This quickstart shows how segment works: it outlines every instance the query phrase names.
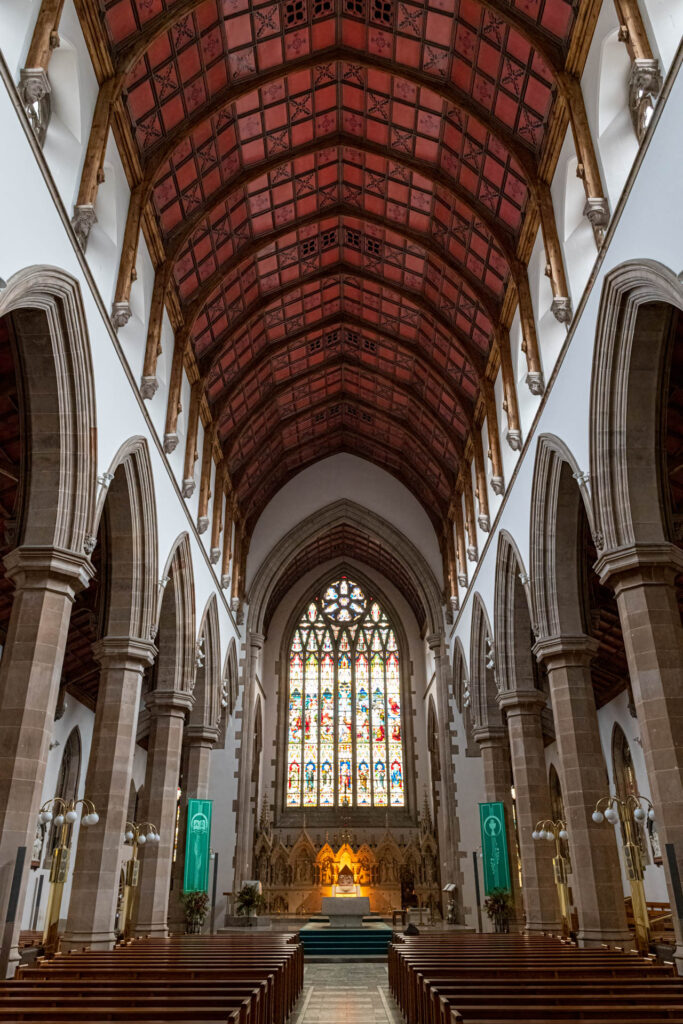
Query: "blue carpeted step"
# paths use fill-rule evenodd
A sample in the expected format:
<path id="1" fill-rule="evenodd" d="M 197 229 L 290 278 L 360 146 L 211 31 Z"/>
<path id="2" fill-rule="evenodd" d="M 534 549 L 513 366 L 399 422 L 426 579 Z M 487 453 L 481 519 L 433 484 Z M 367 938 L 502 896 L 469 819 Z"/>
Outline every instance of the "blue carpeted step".
<path id="1" fill-rule="evenodd" d="M 300 930 L 300 939 L 307 955 L 370 956 L 385 955 L 391 938 L 391 929 L 335 929 L 326 928 L 320 929 Z"/>

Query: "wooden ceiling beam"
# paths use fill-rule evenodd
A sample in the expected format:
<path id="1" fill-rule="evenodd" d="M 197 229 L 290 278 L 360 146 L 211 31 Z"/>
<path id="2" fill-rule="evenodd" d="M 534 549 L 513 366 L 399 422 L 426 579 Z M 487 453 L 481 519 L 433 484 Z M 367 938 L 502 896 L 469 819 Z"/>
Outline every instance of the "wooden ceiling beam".
<path id="1" fill-rule="evenodd" d="M 365 375 L 385 382 L 392 391 L 404 395 L 413 406 L 418 406 L 428 417 L 432 425 L 443 432 L 456 458 L 461 459 L 464 455 L 464 443 L 453 432 L 453 425 L 411 389 L 389 375 L 375 368 L 363 365 L 359 360 L 355 360 L 346 353 L 340 353 L 330 359 L 293 375 L 285 381 L 271 389 L 259 400 L 248 407 L 246 418 L 236 424 L 222 440 L 225 457 L 229 458 L 249 424 L 277 400 L 318 372 L 348 365 L 349 369 L 362 370 Z M 220 431 L 220 424 L 217 420 L 217 430 Z"/>
<path id="2" fill-rule="evenodd" d="M 437 493 L 431 490 L 430 496 L 434 503 L 432 507 L 419 497 L 399 471 L 364 454 L 357 456 L 367 459 L 397 479 L 415 495 L 436 528 L 442 520 L 446 506 Z M 325 440 L 333 446 L 322 457 L 327 457 L 345 450 L 354 455 L 353 444 L 337 444 L 338 440 L 344 441 L 352 436 L 348 427 L 341 426 L 325 435 Z M 245 527 L 249 533 L 253 518 L 252 506 L 255 495 L 268 474 L 262 474 L 242 498 L 241 504 L 245 514 Z M 296 465 L 296 469 L 288 472 L 282 480 L 278 481 L 273 491 L 274 494 L 293 477 L 320 459 L 320 453 Z M 405 452 L 392 446 L 383 444 L 383 449 L 388 451 L 406 464 Z M 307 440 L 296 444 L 287 450 L 286 454 L 296 453 L 311 442 Z M 406 466 L 408 472 L 418 480 L 422 479 L 422 473 L 411 466 Z M 262 509 L 257 509 L 256 519 Z"/>
<path id="3" fill-rule="evenodd" d="M 430 304 L 418 290 L 390 282 L 366 268 L 357 268 L 340 261 L 257 298 L 230 327 L 229 337 L 233 336 L 255 316 L 262 315 L 265 309 L 275 301 L 283 300 L 292 292 L 336 275 L 366 281 L 371 281 L 408 300 L 440 326 L 447 336 L 452 338 L 456 346 L 469 362 L 479 380 L 485 371 L 485 360 L 483 354 L 476 350 L 471 339 L 455 326 L 435 307 Z M 215 342 L 203 353 L 200 368 L 203 375 L 208 373 L 215 360 L 217 346 Z M 190 338 L 191 322 L 178 333 L 184 344 Z M 225 342 L 221 339 L 221 349 Z"/>
<path id="4" fill-rule="evenodd" d="M 324 331 L 328 328 L 337 325 L 341 328 L 348 326 L 363 330 L 370 330 L 389 345 L 394 346 L 426 368 L 436 379 L 462 411 L 468 427 L 472 428 L 474 413 L 474 404 L 464 391 L 452 383 L 444 374 L 444 368 L 437 363 L 420 348 L 409 344 L 398 335 L 394 335 L 364 320 L 360 317 L 339 312 L 323 318 L 313 326 L 309 326 L 282 338 L 279 342 L 267 346 L 240 371 L 232 378 L 229 389 L 223 392 L 218 400 L 209 406 L 213 416 L 219 420 L 245 381 L 260 370 L 269 361 L 315 332 Z"/>
<path id="5" fill-rule="evenodd" d="M 346 392 L 342 386 L 338 391 L 290 415 L 281 417 L 277 422 L 290 424 L 299 420 L 303 417 L 319 411 L 335 404 L 346 404 L 363 409 L 375 417 L 381 418 L 409 434 L 411 441 L 414 441 L 422 453 L 426 464 L 430 463 L 439 470 L 447 482 L 450 491 L 455 485 L 456 476 L 452 468 L 429 448 L 420 436 L 410 431 L 409 424 L 395 414 L 378 409 L 373 404 Z M 253 453 L 235 469 L 231 476 L 235 490 L 239 490 L 240 483 L 249 467 L 261 452 L 257 451 Z M 365 425 L 362 420 L 356 422 L 358 428 Z M 382 448 L 389 448 L 382 440 Z"/>

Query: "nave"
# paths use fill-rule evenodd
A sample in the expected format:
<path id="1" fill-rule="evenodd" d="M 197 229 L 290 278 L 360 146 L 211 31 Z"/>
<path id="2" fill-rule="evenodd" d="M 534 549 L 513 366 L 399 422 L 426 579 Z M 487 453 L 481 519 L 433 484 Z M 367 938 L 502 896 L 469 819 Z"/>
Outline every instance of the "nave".
<path id="1" fill-rule="evenodd" d="M 75 951 L 19 969 L 15 979 L 0 984 L 0 1021 L 51 1024 L 70 1021 L 89 1024 L 105 1020 L 144 1024 L 179 1022 L 194 1024 L 435 1024 L 501 1024 L 512 1021 L 543 1024 L 583 1021 L 587 1024 L 658 1024 L 683 1021 L 683 981 L 668 964 L 624 950 L 578 949 L 574 943 L 552 936 L 480 935 L 439 931 L 417 935 L 394 934 L 387 959 L 376 957 L 370 963 L 339 956 L 305 963 L 297 934 L 185 937 L 177 939 L 138 939 L 111 952 Z"/>

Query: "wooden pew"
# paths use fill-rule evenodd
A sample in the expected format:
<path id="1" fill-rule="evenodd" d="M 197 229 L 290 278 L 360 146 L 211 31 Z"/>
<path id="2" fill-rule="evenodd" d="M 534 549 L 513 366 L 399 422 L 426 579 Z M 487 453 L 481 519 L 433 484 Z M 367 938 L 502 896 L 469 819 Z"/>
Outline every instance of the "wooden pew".
<path id="1" fill-rule="evenodd" d="M 396 937 L 389 951 L 390 988 L 409 1024 L 459 1024 L 477 1020 L 478 1024 L 499 1024 L 510 1021 L 550 1024 L 569 1021 L 638 1024 L 673 1021 L 683 1024 L 683 980 L 674 975 L 672 968 L 649 959 L 608 949 L 577 949 L 574 945 L 543 936 L 463 936 L 445 933 L 438 936 Z"/>
<path id="2" fill-rule="evenodd" d="M 295 935 L 180 936 L 167 939 L 137 939 L 109 951 L 80 950 L 39 960 L 33 965 L 21 966 L 14 980 L 0 983 L 0 1021 L 53 1023 L 72 1021 L 84 1024 L 106 1021 L 151 1022 L 166 1021 L 187 1024 L 284 1024 L 300 993 L 303 980 L 303 952 Z"/>

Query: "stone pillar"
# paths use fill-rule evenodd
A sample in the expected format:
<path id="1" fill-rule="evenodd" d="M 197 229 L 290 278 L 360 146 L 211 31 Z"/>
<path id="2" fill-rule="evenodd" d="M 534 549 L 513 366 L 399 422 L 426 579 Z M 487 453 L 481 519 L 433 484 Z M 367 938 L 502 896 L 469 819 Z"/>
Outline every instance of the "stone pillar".
<path id="1" fill-rule="evenodd" d="M 186 726 L 182 751 L 182 773 L 180 810 L 176 854 L 176 859 L 173 865 L 172 877 L 173 881 L 169 904 L 168 919 L 170 929 L 176 933 L 185 931 L 185 919 L 181 899 L 183 884 L 188 800 L 192 798 L 197 799 L 207 799 L 209 795 L 211 753 L 218 737 L 218 727 L 192 725 Z"/>
<path id="2" fill-rule="evenodd" d="M 578 940 L 583 946 L 607 942 L 628 943 L 633 938 L 627 927 L 622 879 L 614 828 L 596 825 L 591 818 L 597 800 L 609 794 L 608 778 L 600 737 L 590 667 L 598 643 L 587 635 L 547 637 L 537 642 L 533 651 L 547 669 L 557 737 L 560 774 L 569 839 L 572 870 L 569 881 L 579 918 Z"/>
<path id="3" fill-rule="evenodd" d="M 18 959 L 17 944 L 24 904 L 26 883 L 38 818 L 72 605 L 76 593 L 90 582 L 93 572 L 88 557 L 56 548 L 19 547 L 10 552 L 4 559 L 6 574 L 15 588 L 7 635 L 0 665 L 0 921 L 4 922 L 18 848 L 26 847 L 25 864 L 13 928 L 5 931 L 0 977 L 13 973 Z"/>
<path id="4" fill-rule="evenodd" d="M 153 662 L 156 651 L 152 641 L 126 637 L 107 637 L 94 644 L 93 652 L 101 667 L 92 742 L 84 794 L 94 802 L 100 817 L 99 825 L 79 832 L 67 926 L 62 944 L 65 949 L 88 945 L 95 949 L 112 947 L 116 937 L 114 927 L 118 893 L 124 828 L 127 814 L 142 678 L 145 668 Z"/>
<path id="5" fill-rule="evenodd" d="M 614 589 L 618 605 L 635 706 L 641 733 L 643 749 L 662 852 L 677 944 L 675 956 L 679 972 L 683 974 L 683 899 L 680 894 L 683 883 L 683 633 L 675 586 L 676 575 L 683 569 L 683 552 L 669 544 L 650 548 L 639 547 L 603 554 L 596 566 L 602 582 Z"/>
<path id="6" fill-rule="evenodd" d="M 192 694 L 173 691 L 153 691 L 146 696 L 146 706 L 151 716 L 144 789 L 144 806 L 139 816 L 140 821 L 150 822 L 158 828 L 161 837 L 160 842 L 146 845 L 141 850 L 141 867 L 138 900 L 136 933 L 166 936 L 168 932 L 167 922 L 176 819 L 177 793 L 185 717 L 193 704 Z"/>
<path id="7" fill-rule="evenodd" d="M 456 784 L 454 776 L 450 726 L 449 722 L 448 683 L 447 678 L 448 660 L 445 652 L 443 634 L 427 634 L 426 641 L 433 655 L 436 682 L 435 691 L 438 718 L 440 725 L 439 748 L 440 765 L 439 802 L 437 823 L 438 829 L 441 885 L 455 882 L 458 887 L 456 895 L 459 921 L 463 921 L 463 901 L 464 879 L 460 862 L 460 831 L 456 800 Z M 442 910 L 445 918 L 447 910 L 447 894 L 442 894 Z"/>
<path id="8" fill-rule="evenodd" d="M 512 777 L 509 752 L 505 728 L 501 726 L 487 726 L 477 726 L 473 731 L 474 738 L 480 747 L 484 774 L 485 797 L 487 802 L 503 802 L 505 810 L 506 830 L 512 893 L 515 910 L 514 922 L 521 926 L 522 920 L 522 903 L 517 866 L 517 848 L 512 801 Z"/>
<path id="9" fill-rule="evenodd" d="M 252 804 L 252 771 L 254 732 L 255 727 L 254 714 L 256 685 L 255 680 L 261 669 L 262 652 L 266 637 L 261 633 L 249 632 L 246 648 L 246 662 L 244 672 L 244 684 L 241 727 L 239 736 L 240 741 L 238 807 L 236 826 L 236 841 L 234 891 L 241 886 L 243 879 L 252 877 L 253 838 L 254 830 L 253 816 L 259 809 Z M 236 553 L 233 569 L 233 573 L 237 571 Z"/>
<path id="10" fill-rule="evenodd" d="M 506 712 L 513 778 L 515 787 L 518 835 L 522 873 L 522 892 L 526 916 L 526 931 L 561 931 L 560 915 L 553 869 L 554 844 L 533 840 L 532 835 L 538 820 L 551 818 L 551 806 L 545 758 L 541 716 L 541 711 L 546 702 L 545 695 L 538 689 L 504 691 L 497 696 L 500 707 Z"/>

